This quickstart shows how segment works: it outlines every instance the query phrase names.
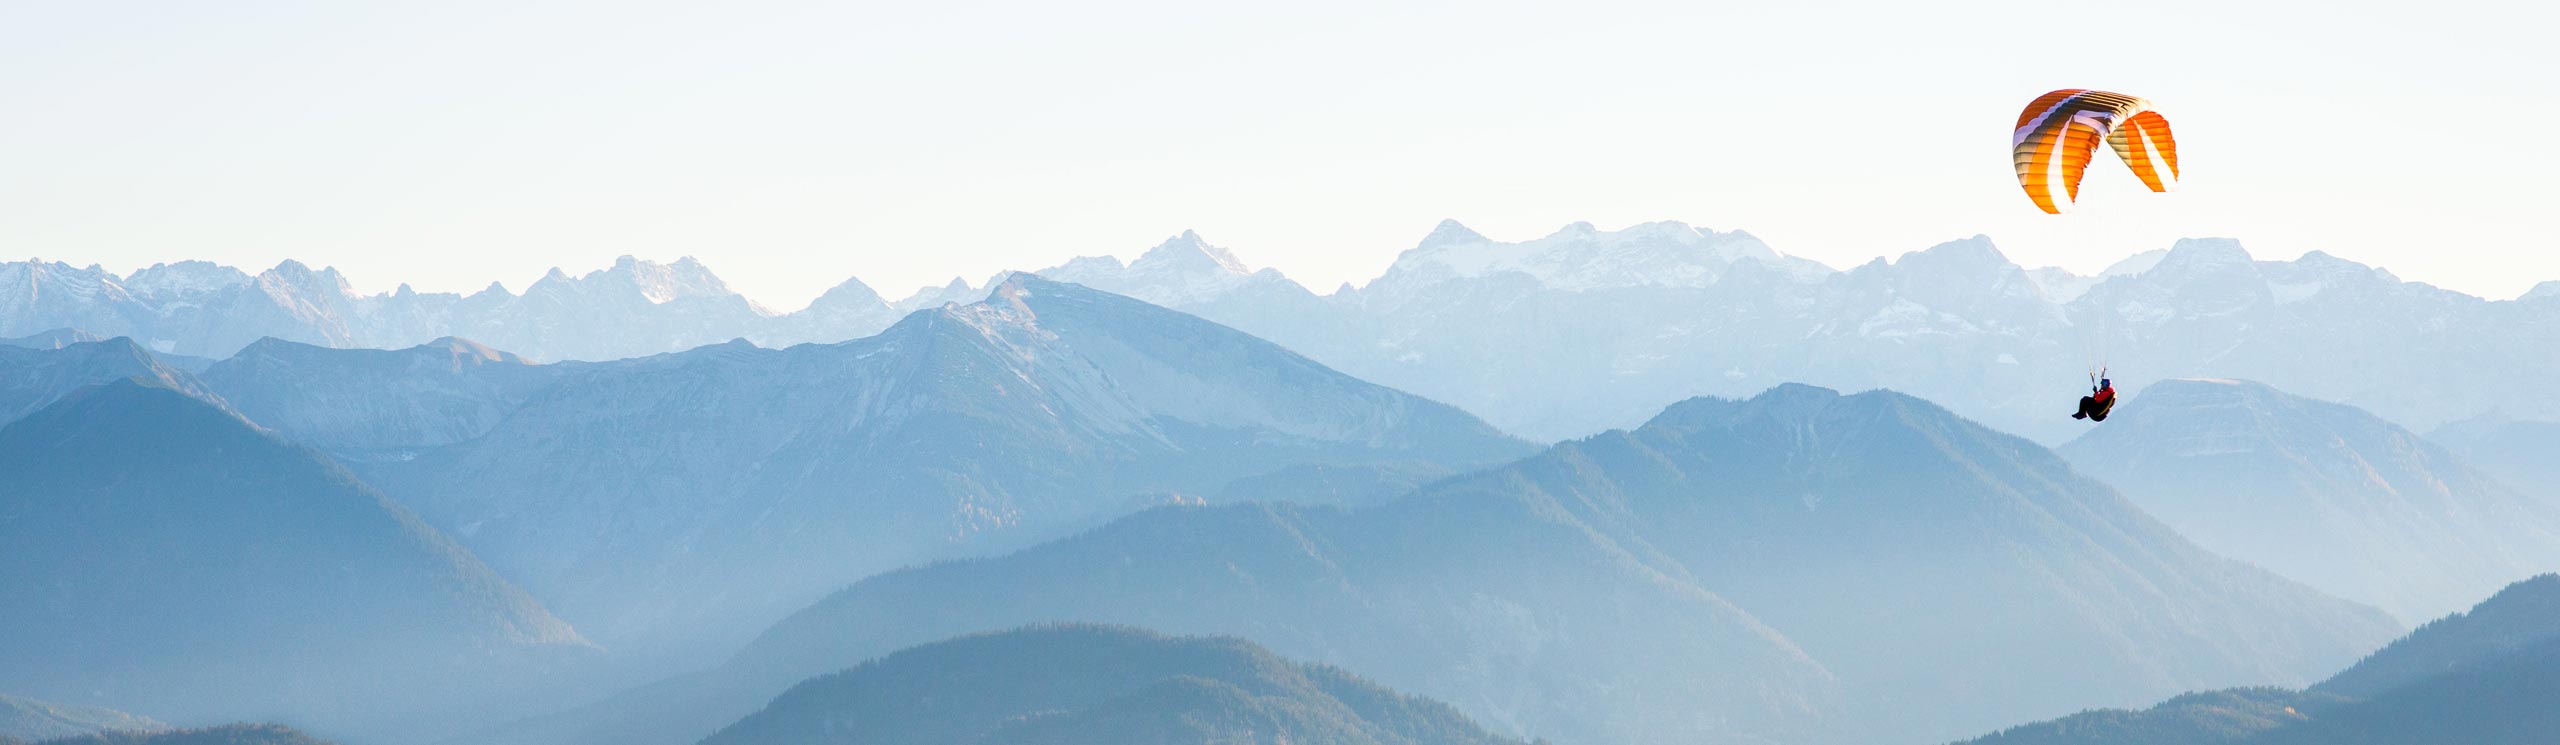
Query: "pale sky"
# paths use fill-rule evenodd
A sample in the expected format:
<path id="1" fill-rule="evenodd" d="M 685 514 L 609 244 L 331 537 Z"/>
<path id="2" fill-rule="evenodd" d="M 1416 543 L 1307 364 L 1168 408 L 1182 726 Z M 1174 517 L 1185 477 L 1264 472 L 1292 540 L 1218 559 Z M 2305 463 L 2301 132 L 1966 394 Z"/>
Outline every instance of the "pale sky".
<path id="1" fill-rule="evenodd" d="M 2027 3 L 1377 2 L 477 3 L 148 3 L 0 1 L 0 253 L 117 269 L 197 257 L 259 270 L 287 257 L 341 268 L 360 289 L 474 290 L 496 279 L 519 291 L 553 265 L 581 274 L 622 255 L 699 258 L 749 296 L 786 311 L 851 275 L 897 298 L 917 286 L 1100 253 L 1128 257 L 1185 228 L 1319 290 L 1371 277 L 1446 217 L 1500 239 L 1529 239 L 1576 220 L 1611 228 L 1662 218 L 1756 233 L 1780 250 L 1842 267 L 1984 232 L 2020 263 L 2089 270 L 2184 234 L 2238 237 L 2263 259 L 2323 250 L 2457 290 L 2506 299 L 2560 273 L 2553 217 L 2560 157 L 2545 133 L 2560 115 L 2560 17 L 2544 3 Z M 2177 129 L 2186 181 L 2179 193 L 2151 195 L 2112 159 L 2091 170 L 2072 223 L 2037 213 L 2013 182 L 2008 130 L 2028 99 L 2061 86 L 2099 88 L 2152 97 Z"/>

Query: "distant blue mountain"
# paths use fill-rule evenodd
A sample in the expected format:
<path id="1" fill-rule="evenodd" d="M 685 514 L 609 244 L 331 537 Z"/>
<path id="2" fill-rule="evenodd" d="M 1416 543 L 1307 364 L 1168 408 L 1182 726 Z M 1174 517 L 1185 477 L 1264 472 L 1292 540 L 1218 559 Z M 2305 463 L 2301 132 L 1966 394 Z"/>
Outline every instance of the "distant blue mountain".
<path id="1" fill-rule="evenodd" d="M 151 732 L 169 729 L 165 723 L 103 707 L 59 704 L 4 695 L 0 695 L 0 742 L 30 742 L 109 731 Z"/>
<path id="2" fill-rule="evenodd" d="M 460 707 L 496 715 L 525 704 L 486 699 L 489 692 L 585 659 L 593 651 L 577 633 L 456 544 L 315 451 L 283 441 L 209 402 L 139 378 L 80 389 L 0 430 L 0 580 L 0 689 L 48 700 L 140 711 L 183 724 L 279 714 L 337 730 L 362 730 L 395 722 L 420 733 L 464 723 L 401 720 Z"/>
<path id="3" fill-rule="evenodd" d="M 11 346 L 36 349 L 58 349 L 71 344 L 100 341 L 105 338 L 74 328 L 59 328 L 14 338 L 0 339 L 0 346 Z"/>
<path id="4" fill-rule="evenodd" d="M 26 346 L 0 345 L 0 425 L 25 416 L 85 387 L 131 378 L 142 378 L 159 386 L 197 397 L 222 408 L 228 406 L 192 374 L 168 363 L 126 338 L 90 341 L 69 341 L 59 346 Z"/>
<path id="5" fill-rule="evenodd" d="M 2174 380 L 2155 384 L 2120 405 L 2111 419 L 2060 449 L 2077 468 L 2118 487 L 2138 505 L 2205 547 L 2262 566 L 2330 593 L 2380 606 L 2411 624 L 2458 610 L 2519 577 L 2560 570 L 2560 508 L 2531 498 L 2426 439 L 2355 407 L 2294 396 L 2252 381 Z"/>
<path id="6" fill-rule="evenodd" d="M 2113 701 L 2152 699 L 2211 680 L 2220 684 L 2308 682 L 2399 633 L 2386 616 L 2197 549 L 2033 443 L 1993 432 L 1909 396 L 1783 386 L 1746 401 L 1699 399 L 1669 409 L 1643 428 L 1571 442 L 1511 465 L 1435 482 L 1408 496 L 1352 511 L 1271 504 L 1160 508 L 1005 557 L 940 564 L 867 578 L 778 624 L 719 670 L 666 682 L 493 737 L 492 742 L 678 743 L 731 721 L 799 680 L 951 634 L 1059 621 L 1129 624 L 1176 633 L 1239 635 L 1291 656 L 1354 667 L 1385 685 L 1450 702 L 1501 733 L 1576 742 L 1858 742 L 1956 732 Z"/>
<path id="7" fill-rule="evenodd" d="M 1167 636 L 1121 627 L 1071 625 L 1037 627 L 926 644 L 800 683 L 758 712 L 704 740 L 705 745 L 818 745 L 886 742 L 967 745 L 1272 742 L 1359 745 L 1518 745 L 1516 741 L 1490 734 L 1445 704 L 1395 693 L 1334 667 L 1291 663 L 1243 639 Z"/>
<path id="8" fill-rule="evenodd" d="M 2560 576 L 2544 575 L 2513 584 L 2470 610 L 2428 624 L 2309 690 L 2260 689 L 2188 694 L 2145 711 L 2097 711 L 2014 728 L 1966 743 L 1970 745 L 2373 745 L 2417 743 L 2517 744 L 2548 742 L 2560 728 Z"/>
<path id="9" fill-rule="evenodd" d="M 1532 240 L 1500 241 L 1445 221 L 1373 279 L 1320 294 L 1186 231 L 1126 262 L 1114 257 L 1078 257 L 1037 273 L 1179 310 L 1265 338 L 1348 374 L 1458 406 L 1518 435 L 1548 442 L 1636 424 L 1673 402 L 1700 395 L 1741 396 L 1784 382 L 1904 390 L 2010 432 L 2053 444 L 2078 434 L 2064 414 L 2089 368 L 2108 361 L 2128 393 L 2167 378 L 2236 376 L 2359 407 L 2421 431 L 2499 408 L 2520 419 L 2560 420 L 2560 391 L 2541 383 L 2560 355 L 2560 282 L 2510 300 L 2488 300 L 2402 279 L 2387 271 L 2314 251 L 2292 260 L 2258 260 L 2231 239 L 2192 239 L 2132 256 L 2093 275 L 2017 265 L 1980 235 L 1841 270 L 1782 253 L 1750 234 L 1660 221 L 1607 231 L 1579 222 Z M 690 257 L 665 264 L 628 258 L 576 277 L 556 269 L 517 294 L 495 283 L 477 293 L 355 293 L 335 270 L 287 261 L 255 275 L 202 262 L 178 262 L 123 275 L 56 262 L 0 262 L 0 337 L 69 327 L 136 339 L 155 352 L 222 358 L 264 336 L 329 347 L 407 348 L 443 337 L 467 338 L 538 361 L 607 360 L 673 352 L 742 337 L 763 346 L 837 342 L 877 334 L 910 312 L 981 301 L 991 287 L 957 279 L 892 301 L 851 278 L 799 311 L 782 313 L 751 303 Z"/>
<path id="10" fill-rule="evenodd" d="M 296 441 L 354 459 L 395 458 L 481 436 L 542 389 L 583 368 L 576 364 L 534 365 L 516 356 L 466 340 L 447 338 L 403 350 L 333 349 L 269 338 L 260 340 L 203 371 L 202 380 L 249 418 Z"/>
<path id="11" fill-rule="evenodd" d="M 665 656 L 669 668 L 713 660 L 781 616 L 871 573 L 936 559 L 999 551 L 1070 533 L 1156 503 L 1220 497 L 1240 479 L 1264 485 L 1325 478 L 1314 466 L 1419 478 L 1501 463 L 1534 449 L 1453 408 L 1353 379 L 1263 341 L 1185 314 L 1073 285 L 1019 276 L 985 302 L 921 310 L 880 335 L 843 343 L 768 350 L 740 342 L 617 362 L 537 365 L 458 340 L 401 351 L 341 350 L 263 341 L 206 373 L 210 384 L 283 433 L 341 451 L 369 480 L 451 533 L 605 645 L 634 660 Z"/>
<path id="12" fill-rule="evenodd" d="M 2446 424 L 2427 436 L 2489 473 L 2521 489 L 2549 505 L 2560 508 L 2560 456 L 2560 421 L 2518 419 L 2495 413 Z"/>

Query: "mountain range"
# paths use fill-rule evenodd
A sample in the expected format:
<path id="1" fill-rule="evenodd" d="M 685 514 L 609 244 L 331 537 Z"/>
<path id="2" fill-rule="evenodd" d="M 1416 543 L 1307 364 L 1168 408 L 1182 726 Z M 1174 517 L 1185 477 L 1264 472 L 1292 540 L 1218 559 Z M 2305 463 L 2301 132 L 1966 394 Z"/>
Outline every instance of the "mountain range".
<path id="1" fill-rule="evenodd" d="M 2378 745 L 2404 743 L 2537 743 L 2560 731 L 2560 576 L 2542 575 L 2510 585 L 2468 611 L 2431 622 L 2316 686 L 2300 691 L 2275 688 L 2239 689 L 2184 695 L 2143 711 L 2096 711 L 2010 729 L 1965 743 L 1969 745 Z"/>
<path id="2" fill-rule="evenodd" d="M 1054 680 L 1075 696 L 1037 710 L 974 710 L 978 741 L 1030 741 L 1074 730 L 1400 741 L 1396 721 L 1476 721 L 1500 736 L 1586 742 L 1911 742 L 2202 689 L 2165 706 L 2239 737 L 2340 726 L 2411 691 L 2303 686 L 2399 633 L 2399 618 L 2424 619 L 2550 564 L 2555 503 L 2535 482 L 2545 395 L 2520 382 L 2549 353 L 2560 289 L 2491 303 L 2321 255 L 2268 263 L 2212 239 L 2134 256 L 2095 276 L 2015 266 L 1979 237 L 1843 271 L 1782 255 L 1750 235 L 1662 223 L 1499 243 L 1447 222 L 1375 281 L 1319 295 L 1187 232 L 1128 262 L 1101 256 L 887 300 L 853 280 L 793 314 L 755 307 L 692 260 L 548 276 L 525 293 L 355 295 L 335 272 L 288 263 L 256 276 L 196 261 L 118 276 L 54 263 L 0 264 L 0 559 L 0 604 L 44 609 L 1 622 L 0 691 L 142 711 L 187 727 L 251 717 L 380 742 L 432 739 L 554 709 L 456 742 L 687 743 L 721 730 L 803 733 L 969 691 L 907 674 L 968 645 L 1149 649 L 1211 668 Z M 2062 416 L 2087 362 L 2133 360 L 2119 417 L 2095 429 Z M 2461 696 L 2530 695 L 2539 646 L 2501 647 Z M 1363 680 L 1448 703 L 1463 716 L 1361 708 L 1391 695 Z M 2173 370 L 2263 378 L 2328 402 L 2243 383 L 2170 379 Z M 623 684 L 691 670 L 590 704 L 600 680 Z M 1916 390 L 1841 394 L 1786 379 Z M 1504 432 L 1567 440 L 1541 450 Z"/>
<path id="3" fill-rule="evenodd" d="M 2412 623 L 2452 613 L 2518 578 L 2560 569 L 2560 509 L 2526 496 L 2428 440 L 2358 408 L 2285 394 L 2261 383 L 2229 380 L 2171 380 L 2154 384 L 2120 405 L 2110 419 L 2060 449 L 2077 469 L 2114 485 L 2147 512 L 2209 549 L 2262 566 L 2335 595 L 2375 604 Z"/>
<path id="4" fill-rule="evenodd" d="M 2492 301 L 2402 280 L 2386 271 L 2316 252 L 2291 261 L 2257 261 L 2232 240 L 2196 239 L 2130 257 L 2093 276 L 2013 264 L 1980 235 L 1842 271 L 1779 253 L 1751 235 L 1659 221 L 1608 232 L 1580 222 L 1535 240 L 1505 243 L 1445 221 L 1374 280 L 1321 295 L 1186 232 L 1125 263 L 1110 257 L 1077 258 L 1037 273 L 1192 313 L 1275 342 L 1351 375 L 1462 407 L 1517 435 L 1549 441 L 1635 424 L 1667 404 L 1696 395 L 1740 396 L 1783 382 L 1906 390 L 1998 427 L 2053 444 L 2076 434 L 2066 415 L 2078 380 L 2104 362 L 2128 392 L 2158 380 L 2202 376 L 2240 377 L 2359 407 L 2421 431 L 2498 408 L 2522 419 L 2560 420 L 2560 390 L 2538 384 L 2560 349 L 2560 282 L 2545 283 L 2514 301 Z M 690 257 L 665 265 L 628 258 L 577 278 L 555 269 L 518 296 L 497 285 L 467 296 L 407 291 L 360 296 L 335 271 L 286 262 L 256 275 L 195 261 L 152 267 L 127 275 L 35 261 L 0 264 L 0 335 L 19 336 L 72 327 L 103 336 L 131 336 L 155 351 L 220 358 L 264 336 L 329 347 L 404 348 L 455 335 L 541 361 L 631 358 L 742 338 L 770 347 L 868 337 L 912 311 L 980 300 L 988 291 L 961 279 L 893 302 L 851 279 L 797 312 L 777 313 L 745 300 Z"/>
<path id="5" fill-rule="evenodd" d="M 1444 703 L 1397 694 L 1337 668 L 1289 662 L 1250 642 L 1234 638 L 1177 638 L 1129 628 L 1069 624 L 977 635 L 907 649 L 796 685 L 761 710 L 707 738 L 703 745 L 811 745 L 890 742 L 924 745 L 1021 745 L 1083 743 L 1340 743 L 1344 745 L 1516 745 L 1516 741 L 1491 735 Z"/>
<path id="6" fill-rule="evenodd" d="M 335 449 L 366 477 L 535 593 L 594 639 L 629 656 L 727 649 L 786 613 L 871 573 L 929 560 L 1003 550 L 1085 528 L 1154 503 L 1219 496 L 1229 482 L 1333 478 L 1322 466 L 1359 472 L 1437 474 L 1495 464 L 1532 450 L 1462 411 L 1346 377 L 1273 345 L 1199 319 L 1090 289 L 1022 275 L 982 302 L 921 310 L 881 334 L 848 342 L 766 350 L 741 341 L 619 362 L 540 365 L 457 340 L 397 351 L 343 350 L 264 340 L 205 372 L 210 387 L 280 433 Z"/>
<path id="7" fill-rule="evenodd" d="M 2307 682 L 2399 633 L 2389 617 L 2198 549 L 2034 443 L 1996 433 L 1907 395 L 1782 386 L 1745 401 L 1698 399 L 1670 408 L 1644 427 L 1566 443 L 1515 464 L 1434 482 L 1405 497 L 1353 510 L 1265 503 L 1162 507 L 1001 558 L 953 562 L 870 577 L 778 623 L 719 670 L 670 681 L 488 738 L 492 742 L 682 742 L 736 719 L 797 681 L 954 633 L 1063 621 L 1127 624 L 1173 633 L 1242 635 L 1285 655 L 1347 666 L 1390 687 L 1450 702 L 1498 732 L 1570 742 L 1834 742 L 1945 737 L 2101 702 L 2150 700 L 2200 684 Z"/>
<path id="8" fill-rule="evenodd" d="M 2158 380 L 2205 375 L 2248 377 L 2307 395 L 2352 403 L 2413 427 L 2426 428 L 2501 406 L 2519 416 L 2560 417 L 2560 395 L 2536 387 L 2533 373 L 2560 360 L 2560 282 L 2546 283 L 2515 301 L 2490 301 L 2399 279 L 2388 272 L 2316 252 L 2292 261 L 2256 261 L 2233 240 L 2197 239 L 2127 258 L 2094 276 L 2017 266 L 1981 235 L 1841 271 L 1776 253 L 1755 238 L 1664 221 L 1604 232 L 1581 222 L 1531 242 L 1498 242 L 1447 221 L 1373 281 L 1317 298 L 1267 272 L 1243 275 L 1236 262 L 1190 263 L 1189 283 L 1111 279 L 1107 262 L 1074 261 L 1043 274 L 1074 274 L 1078 281 L 1194 313 L 1282 343 L 1354 375 L 1456 404 L 1524 437 L 1552 440 L 1634 423 L 1672 401 L 1695 395 L 1740 395 L 1786 381 L 1851 389 L 1889 387 L 1931 399 L 2002 429 L 2057 443 L 2076 433 L 2066 416 L 2083 376 L 2106 363 L 2127 391 Z M 1206 246 L 1188 235 L 1159 247 L 1121 273 L 1135 278 L 1141 264 L 1171 265 Z"/>

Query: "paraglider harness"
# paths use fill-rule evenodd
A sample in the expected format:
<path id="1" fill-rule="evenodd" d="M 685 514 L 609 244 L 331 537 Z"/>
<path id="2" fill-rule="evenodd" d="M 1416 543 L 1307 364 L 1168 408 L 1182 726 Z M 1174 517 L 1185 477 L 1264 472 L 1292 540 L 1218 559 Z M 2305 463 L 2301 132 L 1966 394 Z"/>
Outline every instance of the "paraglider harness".
<path id="1" fill-rule="evenodd" d="M 2081 398 L 2078 411 L 2072 415 L 2074 419 L 2087 419 L 2094 422 L 2103 422 L 2111 411 L 2117 397 L 2111 385 L 2111 379 L 2107 378 L 2105 368 L 2091 372 L 2093 395 Z"/>

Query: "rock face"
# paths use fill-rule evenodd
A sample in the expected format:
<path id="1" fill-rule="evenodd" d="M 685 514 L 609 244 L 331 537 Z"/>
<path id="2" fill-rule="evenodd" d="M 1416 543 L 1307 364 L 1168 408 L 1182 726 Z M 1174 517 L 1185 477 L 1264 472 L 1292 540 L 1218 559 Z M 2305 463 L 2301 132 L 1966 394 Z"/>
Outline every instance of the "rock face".
<path id="1" fill-rule="evenodd" d="M 932 559 L 1004 549 L 1082 529 L 1135 509 L 1151 495 L 1216 496 L 1228 482 L 1311 465 L 1458 468 L 1496 464 L 1532 449 L 1455 409 L 1358 381 L 1231 329 L 1106 293 L 1023 275 L 999 286 L 988 302 L 920 311 L 880 335 L 845 343 L 769 350 L 738 342 L 680 353 L 548 372 L 433 348 L 375 355 L 397 384 L 371 404 L 353 402 L 368 385 L 278 383 L 278 397 L 241 395 L 258 412 L 316 412 L 282 418 L 279 429 L 461 439 L 360 465 L 371 478 L 537 593 L 605 645 L 638 655 L 652 649 L 725 649 L 784 614 L 870 573 Z M 277 346 L 257 360 L 304 354 L 346 361 L 310 370 L 367 367 L 357 353 Z M 556 376 L 498 417 L 481 415 L 518 396 L 501 374 Z M 226 382 L 265 375 L 245 369 L 215 376 Z"/>
<path id="2" fill-rule="evenodd" d="M 371 717 L 487 703 L 462 694 L 497 679 L 577 658 L 587 646 L 577 633 L 456 544 L 315 451 L 290 444 L 200 399 L 144 381 L 121 380 L 74 393 L 0 430 L 0 565 L 0 603 L 15 610 L 0 617 L 0 688 L 70 703 L 95 703 L 148 712 L 182 722 L 229 719 L 250 712 L 289 713 L 314 724 L 354 728 L 382 724 Z"/>
<path id="3" fill-rule="evenodd" d="M 2159 382 L 2121 404 L 2114 416 L 2061 450 L 2080 469 L 2116 485 L 2146 510 L 2207 548 L 2254 563 L 2339 596 L 2375 604 L 2412 623 L 2451 612 L 2519 577 L 2560 568 L 2560 512 L 2484 475 L 2441 447 L 2357 408 L 2289 395 L 2259 383 L 2227 380 L 2180 380 Z"/>
<path id="4" fill-rule="evenodd" d="M 1517 742 L 1490 734 L 1444 703 L 1397 694 L 1339 669 L 1293 663 L 1241 638 L 1170 637 L 1123 627 L 1071 625 L 1040 627 L 954 639 L 913 648 L 796 685 L 762 710 L 704 740 L 707 745 L 807 745 L 884 742 L 1020 745 L 1043 743 L 1307 742 L 1370 745 L 1503 745 Z"/>
<path id="5" fill-rule="evenodd" d="M 962 630 L 997 630 L 1058 619 L 1130 624 L 1179 633 L 1244 634 L 1284 654 L 1350 665 L 1397 689 L 1446 700 L 1505 734 L 1591 742 L 1849 742 L 1888 736 L 1916 740 L 2110 702 L 2153 699 L 2206 682 L 2306 683 L 2399 632 L 2387 616 L 2197 549 L 2045 450 L 1906 396 L 1785 386 L 1745 401 L 1699 399 L 1673 407 L 1642 428 L 1569 443 L 1508 466 L 1436 482 L 1402 498 L 1356 510 L 1259 505 L 1160 508 L 1006 557 L 904 570 L 866 579 L 775 626 L 723 669 L 577 713 L 578 727 L 523 733 L 525 742 L 645 742 L 717 726 L 799 679 Z"/>

